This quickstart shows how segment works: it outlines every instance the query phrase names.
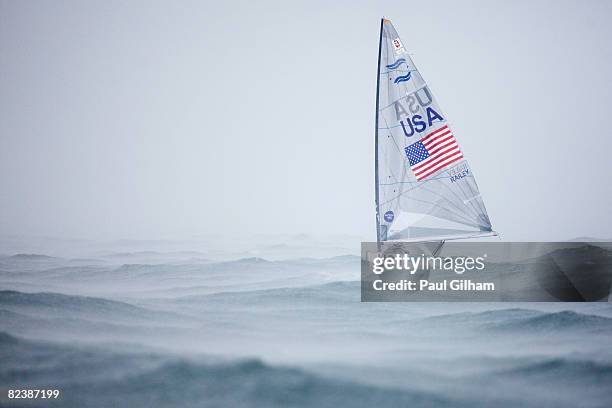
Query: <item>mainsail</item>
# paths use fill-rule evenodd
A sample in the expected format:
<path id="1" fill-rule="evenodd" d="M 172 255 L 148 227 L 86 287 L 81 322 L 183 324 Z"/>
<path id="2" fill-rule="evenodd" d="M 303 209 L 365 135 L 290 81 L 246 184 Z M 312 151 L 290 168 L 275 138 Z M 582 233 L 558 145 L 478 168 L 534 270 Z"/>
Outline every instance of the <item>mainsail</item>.
<path id="1" fill-rule="evenodd" d="M 428 86 L 415 66 L 390 20 L 382 19 L 381 25 L 379 52 L 376 110 L 376 137 L 375 141 L 377 234 L 378 242 L 390 240 L 430 241 L 493 235 L 492 227 L 472 171 L 452 129 Z"/>

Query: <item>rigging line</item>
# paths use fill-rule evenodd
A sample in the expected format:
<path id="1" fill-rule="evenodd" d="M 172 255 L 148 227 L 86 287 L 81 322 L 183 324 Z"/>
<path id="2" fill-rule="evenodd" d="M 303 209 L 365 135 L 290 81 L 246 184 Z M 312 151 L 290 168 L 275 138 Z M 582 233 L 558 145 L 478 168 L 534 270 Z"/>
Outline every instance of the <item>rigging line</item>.
<path id="1" fill-rule="evenodd" d="M 401 151 L 392 133 L 390 132 L 388 132 L 388 136 L 389 135 L 398 151 L 401 155 Z M 387 170 L 396 181 L 397 181 L 401 180 L 394 174 L 394 172 L 387 167 Z M 383 116 L 385 115 L 381 115 L 383 119 L 385 122 L 386 124 L 386 118 Z M 377 181 L 379 181 L 379 185 L 383 185 L 380 182 L 380 180 Z M 380 115 L 380 111 L 376 114 Z M 379 148 L 380 150 L 380 145 Z M 386 149 L 385 152 L 386 154 Z"/>
<path id="2" fill-rule="evenodd" d="M 390 172 L 390 177 L 391 177 L 396 180 L 400 180 L 402 178 L 397 177 L 393 171 L 393 170 L 388 169 L 389 174 Z M 378 185 L 384 185 L 382 184 L 378 183 L 380 184 Z"/>
<path id="3" fill-rule="evenodd" d="M 478 200 L 471 200 L 470 205 L 467 204 L 465 200 L 464 200 L 453 190 L 449 184 L 444 183 L 444 185 L 448 191 L 450 191 L 454 195 L 456 199 L 460 200 L 465 205 L 465 209 L 469 211 L 465 213 L 469 214 L 471 209 L 471 215 L 478 221 L 481 226 L 487 226 L 483 224 L 481 224 L 482 218 L 481 219 L 482 209 L 476 209 L 473 204 L 473 202 Z M 465 191 L 464 186 L 460 183 L 458 183 L 458 187 L 464 196 L 466 197 L 468 196 Z M 472 188 L 468 193 L 473 194 Z M 472 175 L 472 180 L 475 181 L 475 179 Z M 479 193 L 477 187 L 475 191 Z M 467 163 L 467 160 L 464 161 Z M 467 188 L 467 182 L 466 185 Z"/>
<path id="4" fill-rule="evenodd" d="M 399 152 L 400 148 L 397 145 L 397 143 L 395 143 L 395 139 L 393 133 L 389 131 L 388 134 L 389 135 L 390 135 L 394 142 L 394 143 L 398 149 Z M 385 116 L 386 115 L 381 115 L 382 118 L 385 123 L 386 124 L 387 124 L 387 120 Z"/>
<path id="5" fill-rule="evenodd" d="M 463 224 L 471 226 L 481 226 L 477 224 L 474 225 L 472 220 L 462 214 L 454 214 L 449 210 L 443 207 L 439 206 L 436 202 L 417 199 L 413 197 L 409 197 L 409 199 L 427 204 L 430 204 L 441 209 L 442 210 L 454 215 L 459 218 L 465 218 L 468 222 L 464 222 L 456 221 Z M 411 188 L 384 202 L 380 204 L 381 206 L 387 204 L 392 201 L 415 189 L 420 186 L 415 186 Z"/>
<path id="6" fill-rule="evenodd" d="M 415 69 L 398 69 L 389 71 L 383 72 L 381 72 L 380 75 L 388 75 L 394 73 L 404 73 L 413 72 L 417 72 L 417 70 Z"/>
<path id="7" fill-rule="evenodd" d="M 407 174 L 407 170 L 408 170 L 406 165 L 402 166 L 402 179 L 405 179 Z M 400 195 L 400 196 L 397 201 L 398 203 L 399 208 L 402 208 L 403 202 L 403 196 Z M 399 190 L 401 191 L 405 188 L 404 186 L 400 186 Z"/>
<path id="8" fill-rule="evenodd" d="M 479 219 L 482 214 L 484 214 L 488 220 L 488 216 L 482 200 L 471 200 L 470 205 L 474 210 Z M 469 169 L 470 173 L 472 173 L 472 169 L 469 165 L 467 158 L 462 149 L 462 153 L 464 156 L 464 160 L 466 164 Z M 475 177 L 473 179 L 476 192 L 480 193 Z M 451 124 L 447 119 L 447 123 L 452 132 L 454 133 L 454 124 Z M 468 196 L 460 183 L 459 187 L 464 195 Z M 463 203 L 467 206 L 467 203 Z M 469 192 L 472 193 L 472 191 Z M 489 223 L 490 226 L 490 220 Z"/>
<path id="9" fill-rule="evenodd" d="M 404 181 L 406 182 L 388 183 L 382 183 L 379 185 L 384 185 L 403 184 L 416 184 L 421 183 L 423 182 L 415 181 Z M 442 177 L 438 177 L 428 178 L 429 179 L 425 181 L 428 181 L 439 180 L 447 178 L 446 176 Z M 468 178 L 473 178 L 472 174 L 464 177 Z"/>
<path id="10" fill-rule="evenodd" d="M 454 216 L 468 220 L 470 223 L 466 225 L 473 225 L 474 219 L 474 215 L 478 214 L 470 214 L 464 211 L 453 212 L 449 208 L 441 207 L 444 210 L 453 216 Z M 434 195 L 439 197 L 443 200 L 448 203 L 452 206 L 454 203 L 450 199 L 423 186 L 422 189 Z M 456 198 L 460 200 L 460 198 L 455 195 L 455 199 Z M 463 223 L 464 222 L 458 221 L 457 222 Z M 476 219 L 480 217 L 475 217 Z M 456 221 L 454 218 L 453 221 Z"/>
<path id="11" fill-rule="evenodd" d="M 475 200 L 473 201 L 477 201 L 478 206 L 481 211 L 481 214 L 485 216 L 490 227 L 491 223 L 487 213 L 485 203 L 484 205 L 484 200 L 480 199 L 481 200 Z M 474 177 L 474 186 L 480 195 L 480 191 L 476 180 Z M 470 168 L 470 173 L 472 170 L 470 166 Z"/>
<path id="12" fill-rule="evenodd" d="M 464 213 L 468 216 L 472 215 L 471 216 L 474 218 L 478 219 L 480 218 L 480 214 L 477 210 L 472 207 L 467 206 L 467 204 L 463 203 L 465 204 L 468 211 Z M 446 191 L 450 192 L 456 199 L 462 202 L 464 201 L 450 185 L 446 183 L 441 184 L 445 187 Z M 467 195 L 461 185 L 457 186 L 461 191 L 463 195 L 463 196 L 467 197 Z M 473 212 L 471 215 L 468 210 L 472 210 Z M 465 160 L 466 162 L 467 164 L 467 160 Z"/>
<path id="13" fill-rule="evenodd" d="M 486 210 L 481 205 L 481 200 L 470 200 L 469 203 L 469 207 L 472 208 L 476 216 L 480 219 L 482 214 L 486 214 Z M 462 183 L 458 183 L 458 188 L 462 191 L 463 195 L 469 198 L 465 191 L 464 187 Z M 477 192 L 480 194 L 476 181 L 477 180 L 473 177 L 474 184 L 476 193 Z M 471 173 L 472 170 L 468 163 L 467 159 L 464 156 L 464 160 Z M 472 194 L 475 192 L 470 188 L 468 193 Z M 468 207 L 468 203 L 465 202 L 465 200 L 462 200 L 467 207 Z M 468 188 L 467 184 L 465 187 Z M 447 187 L 450 189 L 450 186 Z"/>
<path id="14" fill-rule="evenodd" d="M 445 236 L 443 241 L 454 240 L 467 239 L 483 237 L 492 236 L 497 236 L 498 234 L 496 233 L 492 234 L 492 232 L 484 232 L 480 231 L 476 232 L 472 232 L 470 233 L 466 231 L 466 234 L 456 234 L 449 236 Z"/>
<path id="15" fill-rule="evenodd" d="M 432 254 L 433 257 L 437 256 L 437 255 L 442 248 L 445 243 L 445 240 L 441 240 L 441 241 L 439 245 L 436 249 Z"/>
<path id="16" fill-rule="evenodd" d="M 398 146 L 394 136 L 392 132 L 389 132 L 389 134 L 393 142 L 396 147 L 398 152 L 403 159 L 404 154 L 403 150 Z M 387 124 L 387 120 L 385 116 L 383 115 L 381 115 L 385 124 Z"/>
<path id="17" fill-rule="evenodd" d="M 419 71 L 419 76 L 420 76 L 423 83 L 423 85 L 418 87 L 413 83 L 411 85 L 415 86 L 414 87 L 413 91 L 406 95 L 400 97 L 396 99 L 391 103 L 390 104 L 380 108 L 378 109 L 382 111 L 392 106 L 399 101 L 403 99 L 408 98 L 409 94 L 412 94 L 417 92 L 429 86 L 428 85 L 422 78 Z M 415 68 L 414 72 L 418 72 L 418 71 L 415 66 Z M 404 84 L 400 84 L 406 86 L 409 85 L 406 83 Z"/>
<path id="18" fill-rule="evenodd" d="M 396 149 L 400 156 L 400 163 L 405 163 L 404 151 L 400 148 L 394 136 L 391 132 L 389 132 L 389 136 L 390 136 Z M 405 177 L 399 178 L 390 170 L 388 170 L 392 175 L 395 180 L 397 181 L 405 179 Z M 401 169 L 404 177 L 407 171 L 407 166 L 402 164 Z M 387 123 L 386 116 L 382 115 L 383 120 Z M 399 202 L 397 206 L 401 207 L 401 202 Z"/>
<path id="19" fill-rule="evenodd" d="M 393 171 L 387 168 L 388 173 L 390 173 L 390 176 L 388 177 L 391 177 L 396 180 L 400 180 L 400 178 L 399 178 L 395 175 Z M 379 186 L 381 186 L 385 184 L 379 183 Z"/>
<path id="20" fill-rule="evenodd" d="M 402 126 L 399 124 L 397 125 L 395 125 L 387 127 L 380 127 L 380 129 L 387 129 L 396 128 Z M 449 127 L 449 128 L 454 129 L 454 127 L 448 119 L 444 120 Z M 436 98 L 432 96 L 432 99 L 434 99 Z M 438 123 L 443 123 L 441 122 L 440 122 Z M 440 113 L 442 113 L 441 111 Z"/>
<path id="21" fill-rule="evenodd" d="M 444 218 L 454 222 L 457 222 L 465 225 L 474 226 L 480 226 L 480 224 L 474 224 L 474 220 L 468 216 L 464 213 L 456 213 L 445 207 L 440 206 L 437 202 L 422 199 L 418 199 L 411 196 L 403 196 L 404 194 L 409 192 L 415 189 L 417 187 L 414 187 L 399 194 L 395 197 L 390 200 L 384 202 L 380 205 L 384 205 L 391 201 L 395 200 L 395 199 L 399 200 L 399 197 L 402 196 L 407 199 L 422 203 L 428 204 L 439 209 L 442 214 L 444 214 Z"/>
<path id="22" fill-rule="evenodd" d="M 462 238 L 446 238 L 446 240 L 467 239 L 483 237 L 494 236 L 498 236 L 497 232 L 491 231 L 481 231 L 479 232 L 475 232 L 470 235 L 467 235 Z"/>
<path id="23" fill-rule="evenodd" d="M 478 189 L 477 185 L 475 185 L 475 190 L 478 194 L 472 197 L 467 200 L 463 200 L 464 205 L 473 209 L 476 214 L 479 221 L 484 223 L 487 218 L 488 220 L 488 216 L 486 216 L 486 209 L 481 206 L 481 204 L 484 204 L 480 198 L 480 193 Z M 471 189 L 470 188 L 470 193 L 475 193 Z M 472 180 L 475 182 L 475 178 Z M 487 225 L 482 224 L 486 227 Z M 461 188 L 463 192 L 463 188 L 461 187 Z"/>
<path id="24" fill-rule="evenodd" d="M 449 235 L 439 236 L 427 238 L 426 241 L 419 241 L 408 238 L 409 239 L 391 239 L 387 241 L 388 243 L 403 242 L 430 242 L 455 240 L 477 238 L 482 237 L 495 236 L 499 236 L 498 232 L 492 231 L 465 231 L 460 234 L 457 233 Z"/>

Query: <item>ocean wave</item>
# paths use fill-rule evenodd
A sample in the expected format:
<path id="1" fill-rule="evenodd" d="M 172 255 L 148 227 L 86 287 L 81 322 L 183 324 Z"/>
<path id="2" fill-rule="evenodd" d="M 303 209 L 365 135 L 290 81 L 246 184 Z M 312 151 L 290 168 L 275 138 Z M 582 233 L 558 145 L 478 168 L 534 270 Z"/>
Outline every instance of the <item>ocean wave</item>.
<path id="1" fill-rule="evenodd" d="M 605 331 L 612 330 L 612 318 L 600 315 L 581 313 L 574 311 L 566 310 L 550 312 L 538 310 L 521 308 L 508 308 L 504 309 L 490 310 L 480 312 L 471 312 L 449 313 L 427 317 L 421 320 L 421 324 L 443 326 L 447 327 L 480 328 L 495 331 L 509 331 L 517 333 L 534 333 L 552 331 L 563 333 L 582 330 Z"/>
<path id="2" fill-rule="evenodd" d="M 492 323 L 496 323 L 512 321 L 529 318 L 536 316 L 540 316 L 543 312 L 531 309 L 517 308 L 506 308 L 502 309 L 488 310 L 480 312 L 476 312 L 468 311 L 456 313 L 447 313 L 431 316 L 424 319 L 422 321 L 429 324 L 445 324 L 447 325 L 456 324 L 476 326 L 480 326 Z"/>
<path id="3" fill-rule="evenodd" d="M 490 325 L 490 328 L 497 330 L 528 332 L 530 333 L 552 331 L 559 333 L 580 330 L 607 331 L 612 331 L 612 318 L 601 316 L 578 313 L 573 311 L 566 310 L 564 311 L 549 313 L 541 313 L 535 316 L 515 319 L 508 321 L 497 322 Z"/>
<path id="4" fill-rule="evenodd" d="M 41 254 L 34 254 L 20 253 L 13 255 L 0 257 L 0 270 L 14 272 L 39 271 L 48 268 L 58 266 L 68 261 L 64 259 Z"/>
<path id="5" fill-rule="evenodd" d="M 10 357 L 0 368 L 0 379 L 3 385 L 17 384 L 22 388 L 53 384 L 63 391 L 62 407 L 92 407 L 129 406 L 133 408 L 178 406 L 185 407 L 217 406 L 264 407 L 280 406 L 285 407 L 395 407 L 400 406 L 423 407 L 458 407 L 475 405 L 426 392 L 377 386 L 332 378 L 289 366 L 272 366 L 258 359 L 222 360 L 203 357 L 190 359 L 157 353 L 109 352 L 94 348 L 60 346 L 52 343 L 27 341 L 0 332 L 0 356 L 10 352 Z"/>
<path id="6" fill-rule="evenodd" d="M 19 339 L 16 337 L 5 332 L 1 331 L 0 332 L 0 347 L 2 347 L 8 345 L 14 345 L 19 343 Z"/>
<path id="7" fill-rule="evenodd" d="M 248 257 L 231 260 L 221 261 L 210 261 L 206 264 L 198 263 L 193 264 L 186 262 L 179 264 L 168 264 L 162 263 L 158 264 L 142 263 L 127 263 L 115 268 L 115 271 L 121 271 L 136 272 L 140 271 L 147 272 L 165 272 L 169 273 L 173 272 L 190 271 L 206 271 L 227 270 L 239 272 L 251 267 L 262 268 L 272 268 L 289 272 L 297 266 L 319 267 L 336 266 L 345 265 L 355 267 L 359 267 L 360 257 L 353 255 L 343 255 L 325 258 L 295 258 L 283 260 L 270 260 L 260 257 Z"/>
<path id="8" fill-rule="evenodd" d="M 536 361 L 521 364 L 516 367 L 498 372 L 502 376 L 510 375 L 523 378 L 529 376 L 548 376 L 552 375 L 562 377 L 567 379 L 579 376 L 585 383 L 589 379 L 596 379 L 599 381 L 612 381 L 612 363 L 589 360 L 585 360 L 555 357 L 556 358 L 546 358 Z"/>
<path id="9" fill-rule="evenodd" d="M 61 258 L 58 258 L 42 254 L 31 254 L 19 253 L 21 254 L 17 254 L 10 256 L 6 257 L 6 258 L 14 260 L 28 260 L 30 261 L 35 260 L 44 261 L 60 259 Z"/>
<path id="10" fill-rule="evenodd" d="M 560 256 L 568 258 L 575 258 L 591 260 L 596 259 L 600 260 L 605 259 L 612 260 L 612 251 L 597 245 L 590 244 L 586 244 L 577 247 L 561 248 L 555 250 L 550 253 L 553 257 Z"/>
<path id="11" fill-rule="evenodd" d="M 64 319 L 73 318 L 81 318 L 92 321 L 121 322 L 139 322 L 150 323 L 164 321 L 184 322 L 187 318 L 170 312 L 153 310 L 118 301 L 94 297 L 80 296 L 46 292 L 28 293 L 15 291 L 1 290 L 0 295 L 0 307 L 6 310 L 36 317 L 52 317 Z"/>
<path id="12" fill-rule="evenodd" d="M 263 303 L 276 304 L 280 306 L 287 305 L 295 305 L 299 303 L 304 304 L 313 308 L 325 306 L 332 302 L 339 305 L 348 302 L 352 304 L 359 302 L 359 290 L 361 285 L 359 281 L 341 281 L 315 285 L 295 287 L 287 287 L 245 291 L 240 291 L 222 292 L 204 295 L 197 295 L 185 296 L 174 299 L 173 302 L 180 304 L 190 303 L 195 304 L 216 303 L 220 302 L 225 303 L 231 303 L 235 305 L 246 304 L 259 305 Z"/>

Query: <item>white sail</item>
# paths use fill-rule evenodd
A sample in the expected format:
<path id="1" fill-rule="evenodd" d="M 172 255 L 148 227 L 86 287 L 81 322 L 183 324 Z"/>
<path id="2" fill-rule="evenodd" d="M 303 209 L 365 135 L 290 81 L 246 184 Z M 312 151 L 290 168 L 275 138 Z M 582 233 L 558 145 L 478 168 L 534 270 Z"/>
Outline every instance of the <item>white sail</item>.
<path id="1" fill-rule="evenodd" d="M 493 234 L 492 227 L 474 176 L 457 137 L 428 86 L 415 66 L 398 34 L 389 19 L 382 19 L 381 26 L 378 72 L 376 131 L 376 196 L 378 241 L 397 240 L 415 240 L 420 241 L 462 238 Z"/>

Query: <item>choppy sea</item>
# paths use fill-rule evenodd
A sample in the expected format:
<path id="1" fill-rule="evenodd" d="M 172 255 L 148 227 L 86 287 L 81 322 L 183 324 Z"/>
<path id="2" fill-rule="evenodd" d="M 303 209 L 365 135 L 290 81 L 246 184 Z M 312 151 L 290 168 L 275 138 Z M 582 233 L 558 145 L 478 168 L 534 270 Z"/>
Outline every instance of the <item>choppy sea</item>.
<path id="1" fill-rule="evenodd" d="M 609 303 L 360 303 L 359 241 L 350 237 L 317 238 L 305 235 L 256 237 L 248 241 L 224 240 L 213 237 L 182 240 L 97 242 L 4 237 L 0 250 L 0 406 L 13 407 L 308 407 L 612 407 L 612 308 Z M 7 399 L 7 389 L 60 389 L 58 400 L 31 401 Z"/>

